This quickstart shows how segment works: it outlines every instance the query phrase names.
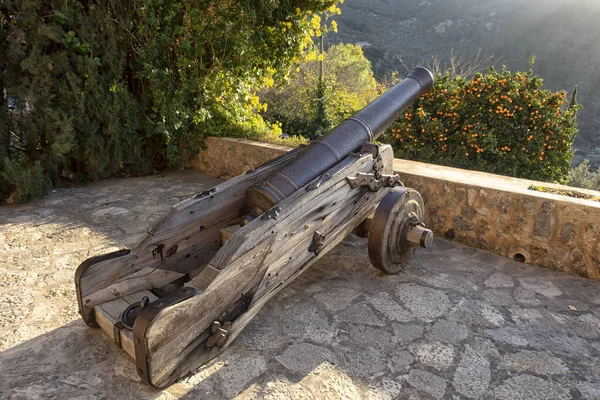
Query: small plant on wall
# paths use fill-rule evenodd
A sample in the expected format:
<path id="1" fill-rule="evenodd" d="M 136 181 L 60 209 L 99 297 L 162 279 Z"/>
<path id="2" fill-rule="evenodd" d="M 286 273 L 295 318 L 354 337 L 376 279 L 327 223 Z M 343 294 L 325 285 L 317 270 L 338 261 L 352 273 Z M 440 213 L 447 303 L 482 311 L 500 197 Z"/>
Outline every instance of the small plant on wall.
<path id="1" fill-rule="evenodd" d="M 485 74 L 477 73 L 471 80 L 446 74 L 437 77 L 434 89 L 414 104 L 393 126 L 384 139 L 393 144 L 396 157 L 536 180 L 565 182 L 571 162 L 573 140 L 578 131 L 576 116 L 581 107 L 576 102 L 574 90 L 569 101 L 565 92 L 553 92 L 543 87 L 543 80 L 530 71 L 513 73 L 505 69 L 501 71 L 491 68 Z"/>

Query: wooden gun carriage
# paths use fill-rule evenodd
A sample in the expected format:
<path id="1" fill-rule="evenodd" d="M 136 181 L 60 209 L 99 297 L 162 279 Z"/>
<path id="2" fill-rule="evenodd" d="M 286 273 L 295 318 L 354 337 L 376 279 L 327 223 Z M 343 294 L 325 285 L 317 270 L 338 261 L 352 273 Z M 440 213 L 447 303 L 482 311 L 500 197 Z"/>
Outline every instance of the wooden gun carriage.
<path id="1" fill-rule="evenodd" d="M 413 102 L 433 86 L 433 76 L 425 68 L 416 68 L 401 82 L 326 135 L 305 147 L 297 149 L 178 204 L 130 250 L 122 250 L 85 260 L 76 271 L 75 280 L 80 313 L 89 326 L 102 328 L 122 348 L 133 357 L 142 380 L 157 388 L 163 388 L 212 359 L 235 338 L 268 300 L 353 231 L 368 238 L 368 251 L 372 264 L 386 273 L 397 273 L 405 268 L 416 247 L 428 247 L 434 238 L 424 226 L 423 202 L 418 192 L 404 187 L 393 171 L 393 153 L 390 145 L 377 145 L 372 142 Z"/>

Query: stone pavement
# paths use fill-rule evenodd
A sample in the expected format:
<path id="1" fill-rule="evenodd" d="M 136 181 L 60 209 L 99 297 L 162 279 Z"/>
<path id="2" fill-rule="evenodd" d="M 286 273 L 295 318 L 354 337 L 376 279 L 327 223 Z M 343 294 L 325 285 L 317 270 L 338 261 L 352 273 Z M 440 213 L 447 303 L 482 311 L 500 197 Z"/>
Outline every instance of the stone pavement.
<path id="1" fill-rule="evenodd" d="M 369 265 L 365 240 L 351 236 L 270 301 L 228 349 L 206 367 L 162 392 L 140 384 L 132 361 L 99 330 L 89 329 L 78 316 L 73 281 L 74 270 L 83 259 L 131 244 L 172 205 L 219 182 L 204 175 L 187 172 L 167 176 L 109 180 L 82 187 L 57 190 L 39 201 L 22 206 L 0 207 L 0 398 L 162 399 L 181 398 L 286 398 L 451 399 L 600 399 L 600 282 L 521 264 L 499 256 L 437 239 L 432 250 L 418 251 L 407 273 L 387 277 Z"/>

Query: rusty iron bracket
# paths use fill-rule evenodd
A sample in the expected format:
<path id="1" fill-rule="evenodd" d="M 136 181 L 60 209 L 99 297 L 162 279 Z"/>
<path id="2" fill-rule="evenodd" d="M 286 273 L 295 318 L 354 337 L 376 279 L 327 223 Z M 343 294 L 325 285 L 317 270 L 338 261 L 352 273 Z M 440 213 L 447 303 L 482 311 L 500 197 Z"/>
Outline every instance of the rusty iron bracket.
<path id="1" fill-rule="evenodd" d="M 380 179 L 381 175 L 382 177 L 382 172 L 384 168 L 384 165 L 382 157 L 379 154 L 374 161 L 373 168 L 374 174 L 376 178 L 376 179 Z"/>
<path id="2" fill-rule="evenodd" d="M 146 296 L 144 296 L 141 301 L 132 304 L 127 307 L 123 312 L 121 316 L 120 326 L 129 330 L 133 330 L 133 327 L 136 319 L 139 314 L 144 308 L 148 306 L 149 302 L 149 298 Z"/>
<path id="3" fill-rule="evenodd" d="M 176 243 L 165 250 L 166 247 L 165 244 L 159 243 L 154 243 L 151 250 L 153 259 L 155 259 L 158 255 L 162 261 L 163 260 L 174 255 L 177 251 L 178 250 L 178 246 Z"/>
<path id="4" fill-rule="evenodd" d="M 200 199 L 208 197 L 213 195 L 217 190 L 216 186 L 212 188 L 202 192 L 194 197 L 194 199 Z"/>
<path id="5" fill-rule="evenodd" d="M 359 173 L 353 177 L 347 177 L 346 179 L 351 188 L 356 188 L 360 186 L 367 186 L 371 192 L 376 192 L 384 187 L 389 187 L 404 186 L 397 174 L 391 175 L 380 175 L 378 178 L 375 173 Z"/>
<path id="6" fill-rule="evenodd" d="M 372 158 L 375 159 L 379 156 L 379 146 L 373 143 L 367 142 L 362 144 L 360 149 L 359 152 L 361 154 L 370 154 L 374 157 Z"/>
<path id="7" fill-rule="evenodd" d="M 325 235 L 324 235 L 317 231 L 316 230 L 313 236 L 311 245 L 309 246 L 309 250 L 317 255 L 320 253 L 324 246 Z"/>
<path id="8" fill-rule="evenodd" d="M 276 206 L 265 212 L 261 219 L 262 220 L 266 220 L 271 219 L 276 220 L 278 216 L 281 211 L 281 207 L 277 206 Z"/>
<path id="9" fill-rule="evenodd" d="M 325 173 L 316 181 L 307 186 L 306 191 L 311 191 L 316 189 L 320 187 L 322 183 L 323 183 L 331 179 L 331 174 L 327 173 Z"/>
<path id="10" fill-rule="evenodd" d="M 220 347 L 220 348 L 224 346 L 227 340 L 227 337 L 232 324 L 231 322 L 225 322 L 222 326 L 219 321 L 214 321 L 211 327 L 211 331 L 212 335 L 207 339 L 206 344 L 206 348 L 211 348 L 215 346 Z"/>
<path id="11" fill-rule="evenodd" d="M 164 252 L 165 245 L 160 243 L 155 243 L 152 248 L 151 250 L 153 259 L 155 259 L 159 255 L 161 260 L 164 259 L 163 250 Z"/>
<path id="12" fill-rule="evenodd" d="M 113 324 L 113 339 L 116 345 L 120 348 L 122 348 L 121 338 L 120 331 L 125 328 L 122 322 L 121 321 L 117 321 L 117 322 Z"/>

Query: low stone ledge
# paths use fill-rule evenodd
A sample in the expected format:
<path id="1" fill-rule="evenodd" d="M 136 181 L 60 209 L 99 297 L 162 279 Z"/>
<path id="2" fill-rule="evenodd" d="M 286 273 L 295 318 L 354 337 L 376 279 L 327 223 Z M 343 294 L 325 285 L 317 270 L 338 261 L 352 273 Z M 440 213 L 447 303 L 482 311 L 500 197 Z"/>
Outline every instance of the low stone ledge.
<path id="1" fill-rule="evenodd" d="M 595 201 L 529 190 L 530 185 L 567 189 L 573 189 L 564 186 L 428 164 L 405 160 L 395 159 L 394 168 L 406 186 L 413 187 L 421 193 L 425 201 L 427 225 L 438 235 L 464 243 L 471 246 L 492 251 L 510 258 L 536 265 L 573 273 L 595 279 L 600 279 L 600 203 Z M 580 193 L 597 194 L 599 193 L 577 189 Z"/>
<path id="2" fill-rule="evenodd" d="M 291 150 L 291 148 L 241 139 L 209 137 L 205 139 L 206 149 L 200 152 L 196 158 L 191 161 L 191 166 L 213 176 L 224 179 L 228 179 L 246 172 L 247 171 L 263 164 L 270 160 Z"/>
<path id="3" fill-rule="evenodd" d="M 568 272 L 594 279 L 600 279 L 600 202 L 544 192 L 532 191 L 527 188 L 533 185 L 561 189 L 574 189 L 563 186 L 441 166 L 399 159 L 395 159 L 394 168 L 406 186 L 415 188 L 423 195 L 426 209 L 426 223 L 438 235 L 531 264 Z M 207 150 L 200 153 L 192 165 L 202 171 L 221 178 L 228 178 L 238 175 L 290 150 L 285 147 L 230 138 L 207 138 Z M 577 188 L 578 192 L 596 195 L 600 193 Z"/>

